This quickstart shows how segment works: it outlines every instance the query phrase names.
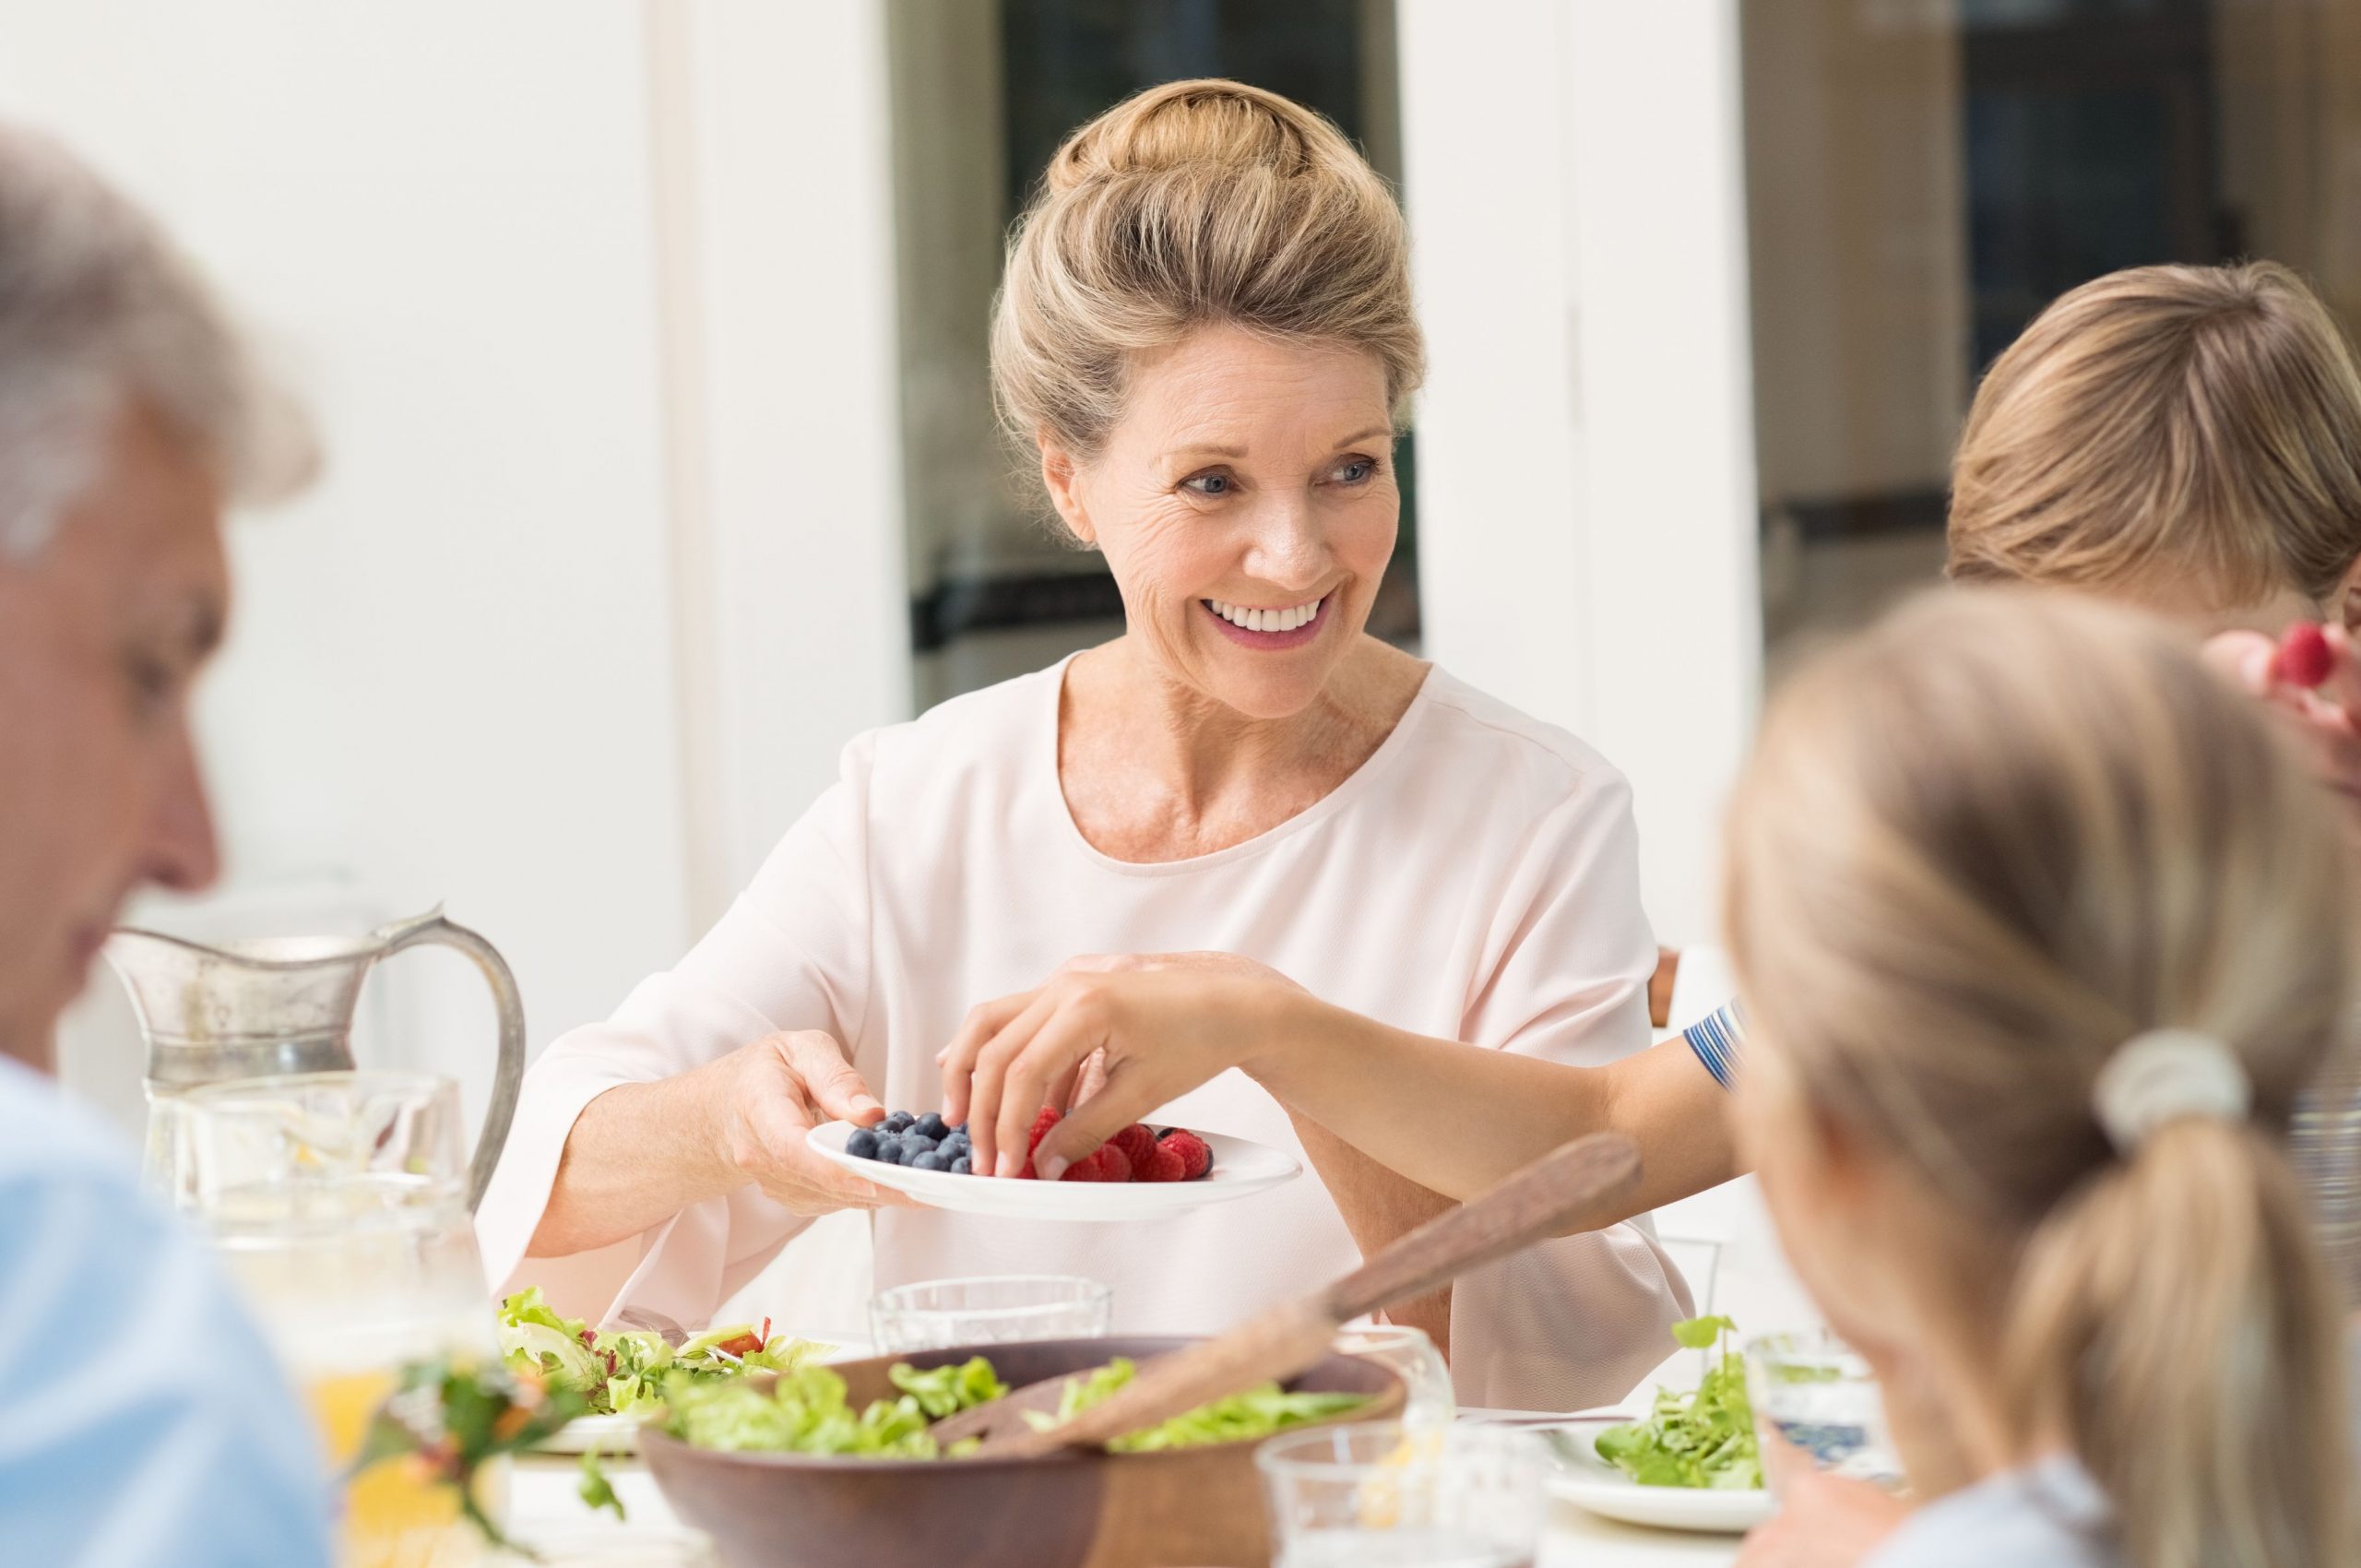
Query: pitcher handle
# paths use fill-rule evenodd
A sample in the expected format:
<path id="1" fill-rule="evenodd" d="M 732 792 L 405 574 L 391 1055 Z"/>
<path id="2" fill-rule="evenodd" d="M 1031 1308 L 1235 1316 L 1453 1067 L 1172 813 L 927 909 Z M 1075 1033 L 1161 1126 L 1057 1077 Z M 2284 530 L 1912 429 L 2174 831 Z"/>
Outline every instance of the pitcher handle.
<path id="1" fill-rule="evenodd" d="M 472 1214 L 488 1186 L 510 1129 L 524 1072 L 526 1044 L 521 998 L 510 968 L 497 950 L 479 933 L 441 917 L 439 911 L 395 933 L 380 956 L 423 945 L 442 945 L 457 949 L 472 960 L 492 991 L 499 1019 L 499 1046 L 492 1094 L 469 1173 L 467 1206 Z"/>

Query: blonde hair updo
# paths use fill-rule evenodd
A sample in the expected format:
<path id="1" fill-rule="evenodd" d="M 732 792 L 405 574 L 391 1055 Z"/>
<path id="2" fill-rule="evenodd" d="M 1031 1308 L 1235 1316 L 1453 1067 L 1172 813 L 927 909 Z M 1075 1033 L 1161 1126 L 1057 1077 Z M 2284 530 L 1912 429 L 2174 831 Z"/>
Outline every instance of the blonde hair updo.
<path id="1" fill-rule="evenodd" d="M 1174 344 L 1200 327 L 1227 324 L 1280 338 L 1300 338 L 1370 352 L 1382 362 L 1395 418 L 1424 374 L 1424 343 L 1412 307 L 1405 221 L 1391 191 L 1341 132 L 1321 115 L 1274 93 L 1224 79 L 1171 82 L 1138 94 L 1082 126 L 1059 148 L 1013 235 L 991 332 L 995 404 L 1011 439 L 1027 449 L 1043 434 L 1082 459 L 1096 456 L 1121 415 L 1133 357 Z"/>

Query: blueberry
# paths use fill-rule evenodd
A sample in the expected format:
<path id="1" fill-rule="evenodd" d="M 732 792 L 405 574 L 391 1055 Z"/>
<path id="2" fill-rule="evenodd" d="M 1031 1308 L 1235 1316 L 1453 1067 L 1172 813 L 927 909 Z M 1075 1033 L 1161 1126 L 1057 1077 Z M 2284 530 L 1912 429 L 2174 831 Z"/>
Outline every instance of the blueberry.
<path id="1" fill-rule="evenodd" d="M 908 1153 L 905 1144 L 896 1139 L 881 1140 L 875 1158 L 882 1162 L 894 1165 L 901 1165 L 906 1163 Z"/>
<path id="2" fill-rule="evenodd" d="M 946 1150 L 972 1148 L 972 1143 L 968 1134 L 963 1130 L 955 1129 L 938 1146 Z"/>
<path id="3" fill-rule="evenodd" d="M 908 1111 L 895 1111 L 887 1116 L 882 1125 L 884 1132 L 897 1134 L 908 1131 L 914 1123 L 916 1119 Z"/>
<path id="4" fill-rule="evenodd" d="M 908 1161 L 910 1169 L 936 1171 L 945 1170 L 949 1163 L 940 1152 L 929 1150 L 917 1155 Z"/>
<path id="5" fill-rule="evenodd" d="M 918 1118 L 915 1129 L 923 1135 L 939 1142 L 948 1134 L 949 1130 L 939 1112 L 931 1111 Z"/>
<path id="6" fill-rule="evenodd" d="M 846 1152 L 854 1157 L 868 1159 L 878 1158 L 881 1139 L 875 1132 L 867 1128 L 859 1128 L 851 1132 L 846 1141 Z"/>
<path id="7" fill-rule="evenodd" d="M 950 1172 L 956 1175 L 972 1175 L 972 1166 L 970 1158 L 965 1153 L 952 1159 L 949 1168 Z"/>
<path id="8" fill-rule="evenodd" d="M 938 1141 L 914 1129 L 910 1133 L 904 1134 L 902 1141 L 908 1153 L 913 1156 L 923 1153 L 935 1152 L 939 1149 Z"/>

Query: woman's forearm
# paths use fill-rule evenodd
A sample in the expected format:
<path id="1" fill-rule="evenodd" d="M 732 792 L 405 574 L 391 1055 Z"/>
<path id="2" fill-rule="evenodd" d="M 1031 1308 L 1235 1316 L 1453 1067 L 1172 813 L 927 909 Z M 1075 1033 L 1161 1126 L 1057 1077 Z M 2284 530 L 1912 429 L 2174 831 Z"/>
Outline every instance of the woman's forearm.
<path id="1" fill-rule="evenodd" d="M 1629 1206 L 1636 1214 L 1715 1185 L 1738 1172 L 1721 1088 L 1683 1041 L 1673 1040 L 1602 1067 L 1576 1067 L 1503 1051 L 1413 1035 L 1305 996 L 1285 1000 L 1245 1069 L 1284 1103 L 1410 1181 L 1457 1200 L 1472 1196 L 1572 1138 L 1598 1131 L 1624 1132 L 1641 1146 L 1645 1174 Z"/>
<path id="2" fill-rule="evenodd" d="M 1295 1108 L 1288 1107 L 1290 1121 L 1311 1165 L 1335 1201 L 1351 1236 L 1364 1256 L 1370 1256 L 1453 1206 L 1453 1200 L 1419 1184 L 1371 1158 Z M 1385 1313 L 1391 1322 L 1424 1330 L 1447 1358 L 1449 1354 L 1452 1288 L 1447 1284 L 1429 1295 L 1392 1305 Z"/>
<path id="3" fill-rule="evenodd" d="M 747 1180 L 729 1165 L 715 1136 L 704 1077 L 710 1066 L 654 1082 L 622 1085 L 589 1100 L 570 1130 L 547 1205 L 527 1250 L 528 1257 L 563 1256 L 599 1247 L 645 1232 L 695 1202 L 733 1191 Z"/>

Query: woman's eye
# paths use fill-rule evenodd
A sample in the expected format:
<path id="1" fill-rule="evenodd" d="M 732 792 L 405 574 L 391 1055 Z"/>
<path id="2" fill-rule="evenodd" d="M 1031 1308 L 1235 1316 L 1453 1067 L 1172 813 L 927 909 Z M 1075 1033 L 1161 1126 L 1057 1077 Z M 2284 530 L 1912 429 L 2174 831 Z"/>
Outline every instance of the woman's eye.
<path id="1" fill-rule="evenodd" d="M 1331 481 L 1347 484 L 1358 484 L 1372 477 L 1376 470 L 1375 460 L 1366 457 L 1354 457 L 1342 462 L 1331 473 Z"/>
<path id="2" fill-rule="evenodd" d="M 1227 474 L 1216 472 L 1197 475 L 1183 481 L 1183 486 L 1201 495 L 1211 497 L 1228 493 L 1234 485 L 1234 481 Z"/>

